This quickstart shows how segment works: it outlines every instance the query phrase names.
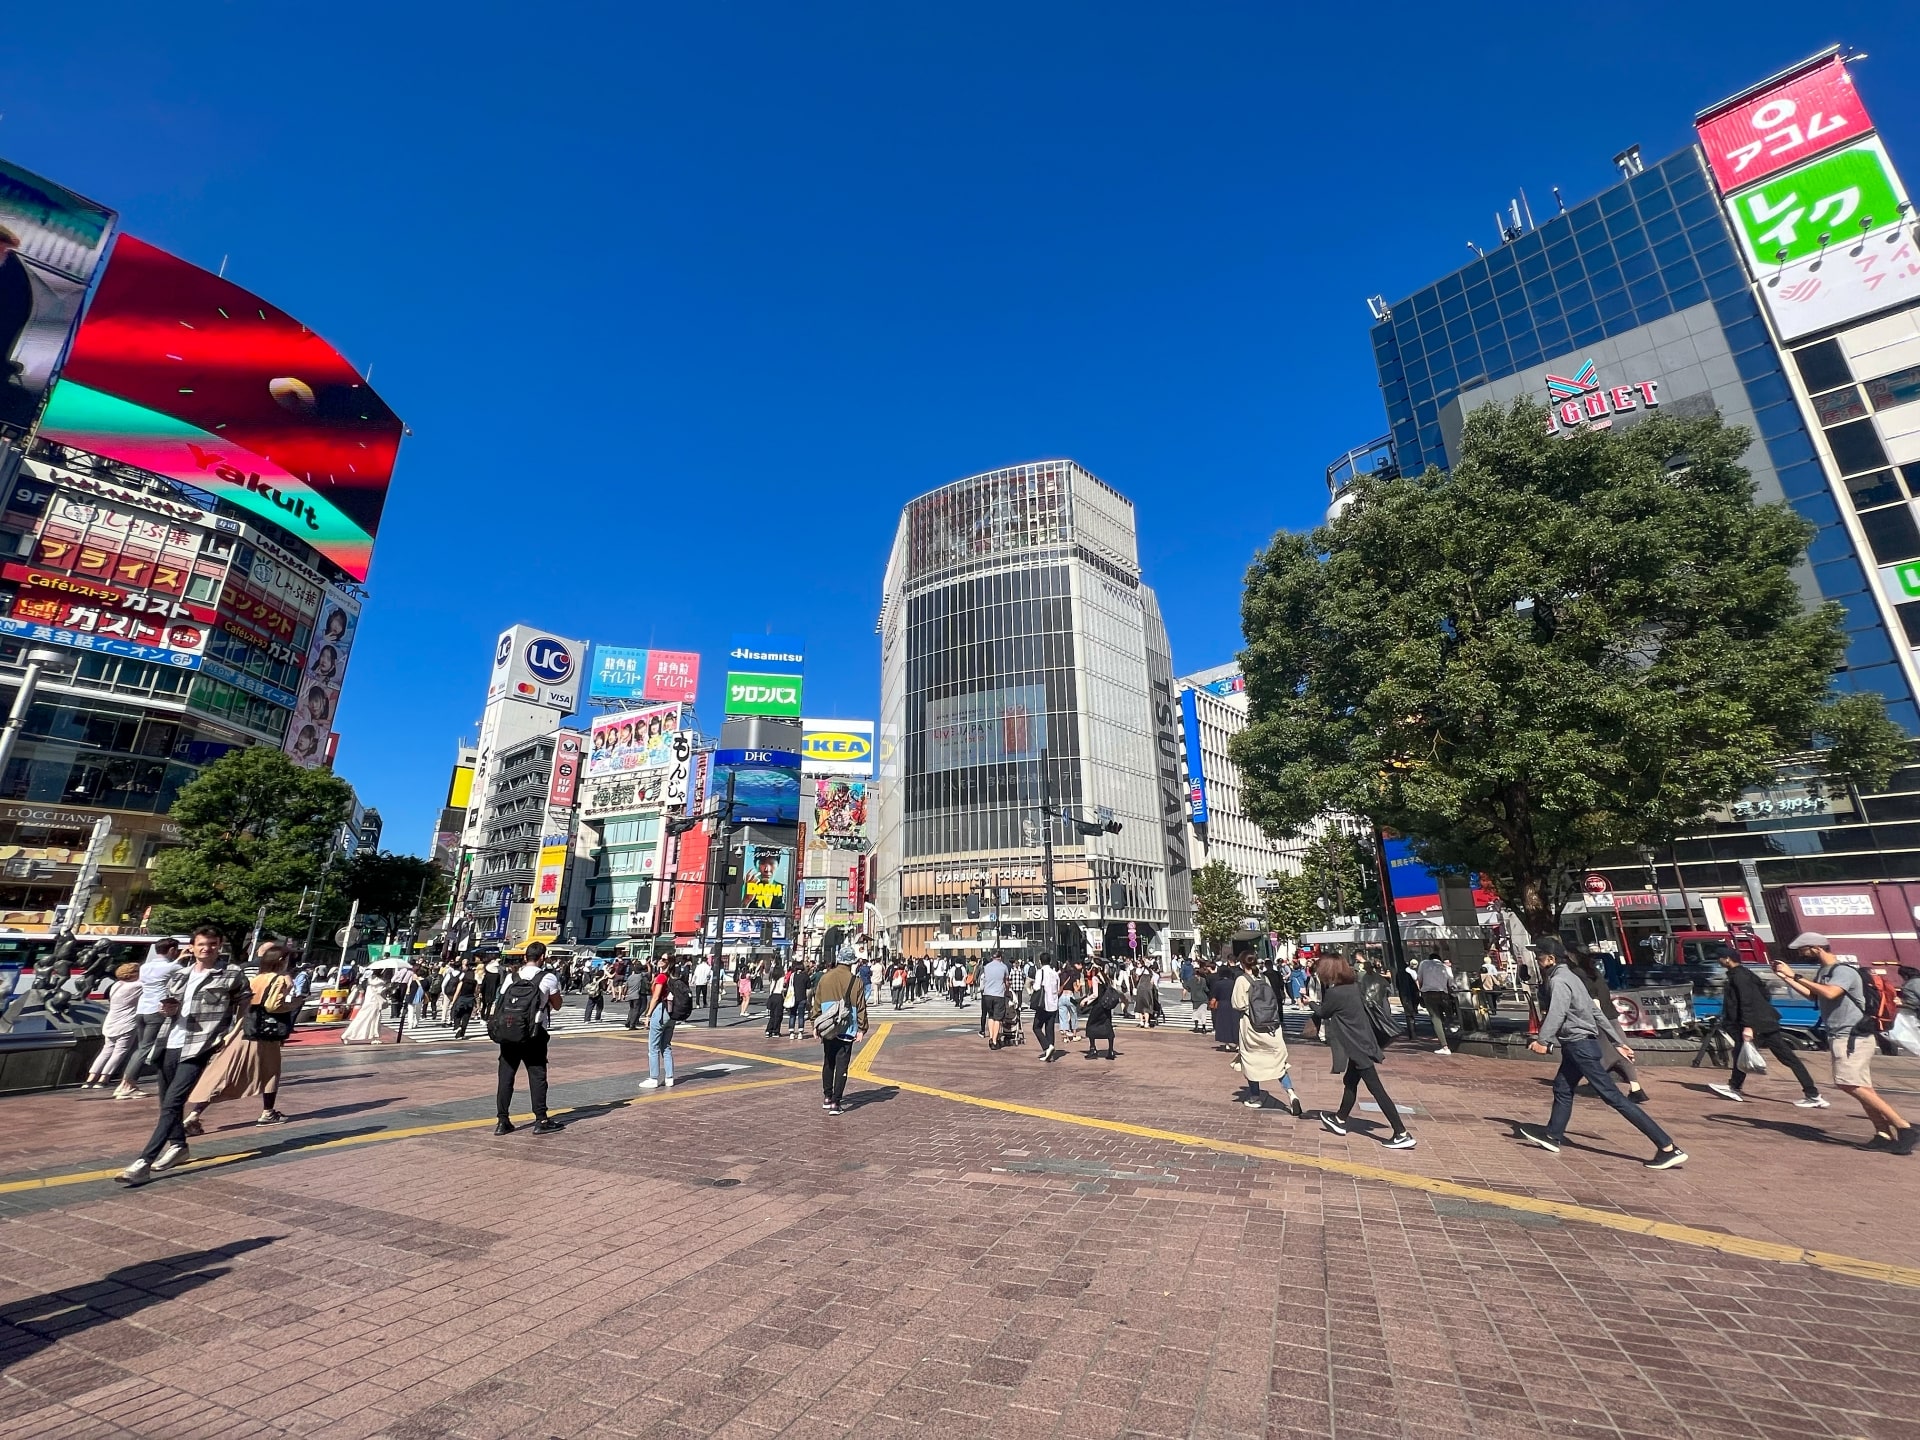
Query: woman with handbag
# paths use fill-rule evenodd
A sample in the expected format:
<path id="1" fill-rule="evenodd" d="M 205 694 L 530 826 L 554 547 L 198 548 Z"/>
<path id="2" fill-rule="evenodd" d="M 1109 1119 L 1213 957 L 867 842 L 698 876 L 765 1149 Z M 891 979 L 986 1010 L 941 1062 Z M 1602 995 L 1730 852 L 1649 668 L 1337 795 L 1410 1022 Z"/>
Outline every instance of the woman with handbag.
<path id="1" fill-rule="evenodd" d="M 143 990 L 138 978 L 139 965 L 130 963 L 119 966 L 107 988 L 108 1010 L 102 1029 L 102 1047 L 92 1064 L 82 1089 L 100 1088 L 119 1079 L 122 1068 L 132 1059 L 139 1034 L 139 1027 L 136 1009 Z"/>
<path id="2" fill-rule="evenodd" d="M 250 983 L 249 1000 L 239 1023 L 192 1090 L 183 1122 L 188 1136 L 204 1134 L 200 1117 L 210 1103 L 260 1093 L 263 1111 L 255 1123 L 262 1126 L 284 1123 L 287 1118 L 276 1109 L 282 1046 L 293 1030 L 292 983 L 285 973 L 286 953 L 280 945 L 270 942 L 261 946 L 256 959 L 258 971 Z"/>
<path id="3" fill-rule="evenodd" d="M 1385 1143 L 1389 1148 L 1410 1149 L 1416 1144 L 1381 1081 L 1376 1067 L 1384 1055 L 1351 964 L 1344 959 L 1332 955 L 1316 962 L 1315 972 L 1323 996 L 1312 1012 L 1314 1020 L 1321 1025 L 1332 1050 L 1333 1072 L 1343 1076 L 1343 1096 L 1338 1112 L 1321 1112 L 1321 1125 L 1335 1135 L 1347 1136 L 1349 1119 L 1362 1083 L 1369 1089 L 1393 1133 Z"/>

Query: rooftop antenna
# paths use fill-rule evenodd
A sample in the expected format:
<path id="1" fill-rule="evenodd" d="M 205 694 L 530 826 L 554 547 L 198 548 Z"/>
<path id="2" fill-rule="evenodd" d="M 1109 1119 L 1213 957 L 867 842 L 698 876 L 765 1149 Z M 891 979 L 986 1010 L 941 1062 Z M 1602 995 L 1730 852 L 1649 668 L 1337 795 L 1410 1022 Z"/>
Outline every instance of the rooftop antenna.
<path id="1" fill-rule="evenodd" d="M 1560 190 L 1559 186 L 1553 186 L 1552 192 L 1558 208 L 1558 213 L 1562 214 L 1566 213 L 1567 207 Z"/>
<path id="2" fill-rule="evenodd" d="M 1645 168 L 1641 153 L 1641 147 L 1637 144 L 1632 144 L 1615 156 L 1613 162 L 1624 176 L 1630 178 L 1641 174 Z"/>
<path id="3" fill-rule="evenodd" d="M 229 257 L 224 253 L 218 271 L 218 276 L 223 278 Z"/>
<path id="4" fill-rule="evenodd" d="M 1527 229 L 1531 231 L 1536 228 L 1530 205 L 1522 186 L 1519 190 L 1519 197 L 1520 205 L 1524 209 Z"/>
<path id="5" fill-rule="evenodd" d="M 1380 294 L 1367 297 L 1367 305 L 1375 321 L 1383 321 L 1391 318 L 1391 310 Z"/>
<path id="6" fill-rule="evenodd" d="M 1470 240 L 1466 242 L 1468 248 L 1474 252 L 1479 258 L 1485 259 L 1484 252 L 1475 242 Z"/>

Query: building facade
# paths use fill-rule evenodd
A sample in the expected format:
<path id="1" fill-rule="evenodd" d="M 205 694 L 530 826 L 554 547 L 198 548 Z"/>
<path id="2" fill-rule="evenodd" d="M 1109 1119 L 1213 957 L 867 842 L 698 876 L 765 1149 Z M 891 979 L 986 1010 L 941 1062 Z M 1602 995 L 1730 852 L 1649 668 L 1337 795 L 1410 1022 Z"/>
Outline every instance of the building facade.
<path id="1" fill-rule="evenodd" d="M 1547 404 L 1554 428 L 1634 424 L 1650 414 L 1717 414 L 1754 434 L 1746 459 L 1760 503 L 1783 502 L 1817 528 L 1797 578 L 1808 602 L 1840 605 L 1849 644 L 1834 686 L 1879 695 L 1896 723 L 1920 736 L 1915 649 L 1920 633 L 1920 292 L 1859 275 L 1893 259 L 1920 276 L 1913 210 L 1902 201 L 1856 217 L 1843 195 L 1817 203 L 1852 222 L 1837 238 L 1809 220 L 1804 205 L 1757 246 L 1750 190 L 1718 183 L 1729 163 L 1805 137 L 1805 128 L 1758 134 L 1793 112 L 1795 88 L 1836 80 L 1850 94 L 1837 52 L 1827 52 L 1701 114 L 1702 142 L 1648 166 L 1626 151 L 1619 184 L 1535 226 L 1518 218 L 1497 248 L 1390 307 L 1376 300 L 1372 341 L 1390 433 L 1328 467 L 1336 509 L 1356 472 L 1411 473 L 1457 460 L 1466 415 L 1525 396 Z M 1920 769 L 1902 770 L 1880 794 L 1822 784 L 1809 765 L 1790 766 L 1664 853 L 1607 869 L 1626 927 L 1749 921 L 1766 930 L 1762 888 L 1823 881 L 1876 881 L 1920 876 Z M 1759 143 L 1718 144 L 1722 126 L 1752 119 Z M 1817 298 L 1831 323 L 1807 326 L 1792 305 Z M 1831 143 L 1873 146 L 1862 116 Z M 1784 174 L 1814 197 L 1819 162 Z M 1595 902 L 1614 930 L 1615 900 Z"/>
<path id="2" fill-rule="evenodd" d="M 1297 842 L 1291 849 L 1267 837 L 1245 812 L 1240 771 L 1228 754 L 1228 742 L 1248 724 L 1248 703 L 1238 663 L 1230 663 L 1177 680 L 1182 716 L 1182 752 L 1187 788 L 1192 863 L 1196 868 L 1216 860 L 1228 865 L 1239 882 L 1250 924 L 1263 912 L 1262 886 L 1276 873 L 1298 873 L 1301 868 Z"/>
<path id="3" fill-rule="evenodd" d="M 953 482 L 906 505 L 886 571 L 881 616 L 880 799 L 872 879 L 882 946 L 911 955 L 988 946 L 995 923 L 1002 949 L 1040 953 L 1047 944 L 1043 826 L 1052 830 L 1055 937 L 1069 954 L 1094 946 L 1167 955 L 1191 941 L 1191 912 L 1186 806 L 1170 651 L 1153 591 L 1142 582 L 1132 502 L 1070 460 L 1013 466 Z M 1091 836 L 1047 807 L 1119 826 Z"/>

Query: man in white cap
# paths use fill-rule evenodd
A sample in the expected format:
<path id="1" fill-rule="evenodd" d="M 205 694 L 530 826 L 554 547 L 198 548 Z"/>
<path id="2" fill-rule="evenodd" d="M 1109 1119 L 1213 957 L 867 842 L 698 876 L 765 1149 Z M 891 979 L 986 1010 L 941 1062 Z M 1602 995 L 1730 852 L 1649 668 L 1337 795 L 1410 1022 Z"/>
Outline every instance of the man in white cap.
<path id="1" fill-rule="evenodd" d="M 1888 1149 L 1901 1156 L 1913 1153 L 1920 1135 L 1872 1086 L 1871 1062 L 1875 1049 L 1874 1030 L 1866 1024 L 1866 984 L 1857 963 L 1842 963 L 1833 952 L 1828 937 L 1818 932 L 1801 932 L 1788 943 L 1789 952 L 1805 960 L 1817 961 L 1819 968 L 1811 980 L 1800 977 L 1785 961 L 1773 961 L 1774 972 L 1791 990 L 1816 1002 L 1831 1058 L 1834 1084 L 1857 1100 L 1875 1129 L 1865 1148 Z"/>

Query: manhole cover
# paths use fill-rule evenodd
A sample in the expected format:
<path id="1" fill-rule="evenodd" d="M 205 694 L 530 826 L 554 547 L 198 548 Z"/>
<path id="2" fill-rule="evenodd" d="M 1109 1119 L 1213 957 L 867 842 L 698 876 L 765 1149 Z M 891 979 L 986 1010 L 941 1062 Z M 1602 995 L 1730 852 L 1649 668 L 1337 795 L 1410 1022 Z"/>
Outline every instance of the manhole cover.
<path id="1" fill-rule="evenodd" d="M 697 1183 L 716 1188 L 730 1188 L 742 1184 L 741 1180 L 737 1178 L 702 1178 Z"/>

